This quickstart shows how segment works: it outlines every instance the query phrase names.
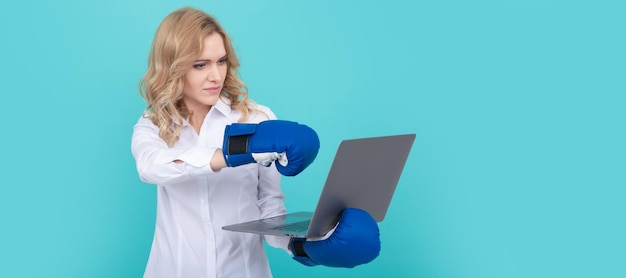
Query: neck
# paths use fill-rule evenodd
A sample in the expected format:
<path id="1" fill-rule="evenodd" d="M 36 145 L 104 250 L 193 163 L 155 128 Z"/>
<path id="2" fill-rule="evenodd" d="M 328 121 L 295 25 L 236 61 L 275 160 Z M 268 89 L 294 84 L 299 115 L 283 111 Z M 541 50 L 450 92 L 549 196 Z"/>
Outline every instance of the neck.
<path id="1" fill-rule="evenodd" d="M 189 121 L 191 125 L 196 131 L 199 135 L 202 124 L 204 120 L 210 109 L 210 106 L 209 108 L 205 110 L 203 109 L 199 111 L 197 110 L 192 111 Z"/>

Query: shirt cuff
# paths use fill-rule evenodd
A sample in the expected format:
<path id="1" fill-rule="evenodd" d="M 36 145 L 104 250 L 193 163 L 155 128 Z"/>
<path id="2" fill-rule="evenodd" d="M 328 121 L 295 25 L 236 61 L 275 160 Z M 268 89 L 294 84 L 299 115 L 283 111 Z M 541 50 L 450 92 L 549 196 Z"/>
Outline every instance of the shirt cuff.
<path id="1" fill-rule="evenodd" d="M 211 161 L 217 149 L 218 148 L 199 147 L 195 147 L 197 148 L 190 149 L 181 153 L 174 158 L 177 160 L 181 160 L 185 162 L 185 167 L 189 174 L 192 176 L 197 173 L 206 173 L 207 171 L 214 172 L 210 166 Z"/>

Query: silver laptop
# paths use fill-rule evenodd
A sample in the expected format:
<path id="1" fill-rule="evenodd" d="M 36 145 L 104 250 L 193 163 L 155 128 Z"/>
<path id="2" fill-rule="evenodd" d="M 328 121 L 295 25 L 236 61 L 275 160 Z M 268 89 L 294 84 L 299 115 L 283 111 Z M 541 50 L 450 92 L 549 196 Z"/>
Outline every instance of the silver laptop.
<path id="1" fill-rule="evenodd" d="M 340 143 L 316 208 L 314 212 L 301 212 L 291 213 L 275 217 L 221 227 L 225 230 L 272 235 L 314 238 L 323 237 L 336 225 L 343 210 L 347 208 L 359 208 L 365 210 L 378 222 L 383 220 L 402 172 L 415 138 L 415 134 L 399 135 L 345 140 Z"/>

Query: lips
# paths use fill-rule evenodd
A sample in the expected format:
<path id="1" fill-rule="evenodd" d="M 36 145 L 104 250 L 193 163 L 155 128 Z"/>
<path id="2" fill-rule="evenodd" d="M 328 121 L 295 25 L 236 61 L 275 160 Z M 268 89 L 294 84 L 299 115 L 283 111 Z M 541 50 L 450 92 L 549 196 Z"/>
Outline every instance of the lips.
<path id="1" fill-rule="evenodd" d="M 216 93 L 220 91 L 221 87 L 222 86 L 218 86 L 214 87 L 204 88 L 203 90 L 207 91 L 211 93 Z"/>

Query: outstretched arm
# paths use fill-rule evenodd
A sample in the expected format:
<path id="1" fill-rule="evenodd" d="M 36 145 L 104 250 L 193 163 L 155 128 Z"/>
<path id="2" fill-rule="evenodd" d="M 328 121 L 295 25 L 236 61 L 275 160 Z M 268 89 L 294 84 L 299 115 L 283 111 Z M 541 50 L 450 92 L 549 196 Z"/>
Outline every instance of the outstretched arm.
<path id="1" fill-rule="evenodd" d="M 315 131 L 307 126 L 295 122 L 276 120 L 263 121 L 257 124 L 244 124 L 236 123 L 226 126 L 222 148 L 195 147 L 186 149 L 170 149 L 158 135 L 158 128 L 147 119 L 143 117 L 135 126 L 132 140 L 131 149 L 136 161 L 138 171 L 141 179 L 146 182 L 156 184 L 167 184 L 214 172 L 226 167 L 233 167 L 250 163 L 258 163 L 267 167 L 277 159 L 276 167 L 281 174 L 289 176 L 296 175 L 305 169 L 315 158 L 319 149 L 319 139 Z"/>

